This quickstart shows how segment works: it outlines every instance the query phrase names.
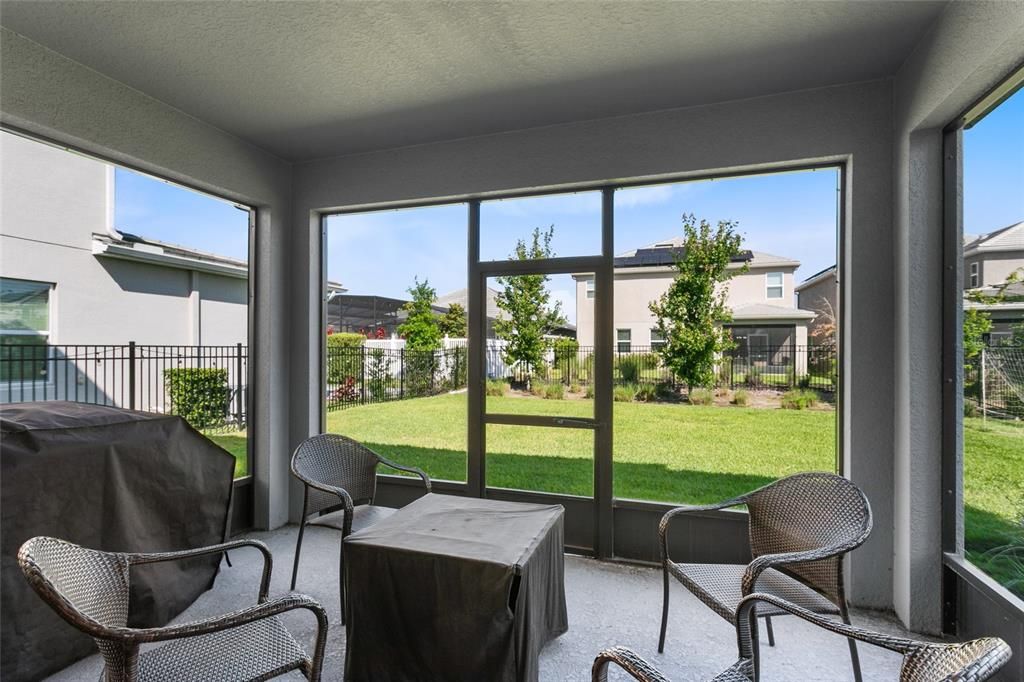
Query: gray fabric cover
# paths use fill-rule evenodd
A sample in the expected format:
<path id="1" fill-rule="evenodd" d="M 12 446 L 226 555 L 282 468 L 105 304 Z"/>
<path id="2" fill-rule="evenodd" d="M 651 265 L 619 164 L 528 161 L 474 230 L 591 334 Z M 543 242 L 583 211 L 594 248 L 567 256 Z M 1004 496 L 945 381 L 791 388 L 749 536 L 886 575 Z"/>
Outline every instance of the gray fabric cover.
<path id="1" fill-rule="evenodd" d="M 538 505 L 428 494 L 388 518 L 345 539 L 347 644 L 346 651 L 346 680 L 350 682 L 415 680 L 532 681 L 538 680 L 538 657 L 543 645 L 568 629 L 564 588 L 563 509 L 560 505 Z"/>
<path id="2" fill-rule="evenodd" d="M 13 682 L 38 679 L 96 651 L 94 641 L 65 622 L 33 592 L 16 564 L 18 547 L 32 536 L 48 535 L 100 550 L 138 552 L 178 550 L 217 544 L 225 537 L 235 458 L 176 417 L 61 401 L 0 405 L 0 585 L 2 589 L 0 649 L 0 678 Z M 130 626 L 163 626 L 213 584 L 221 557 L 216 556 L 142 567 L 132 570 Z"/>

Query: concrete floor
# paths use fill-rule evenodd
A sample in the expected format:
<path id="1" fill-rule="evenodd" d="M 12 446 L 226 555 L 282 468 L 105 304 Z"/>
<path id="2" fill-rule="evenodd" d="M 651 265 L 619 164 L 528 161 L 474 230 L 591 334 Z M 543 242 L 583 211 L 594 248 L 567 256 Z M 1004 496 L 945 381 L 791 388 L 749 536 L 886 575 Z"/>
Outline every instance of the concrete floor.
<path id="1" fill-rule="evenodd" d="M 675 681 L 706 680 L 736 660 L 735 635 L 732 627 L 676 584 L 673 588 L 666 654 L 656 653 L 661 604 L 661 570 L 566 556 L 566 578 L 569 631 L 546 646 L 541 657 L 541 680 L 588 680 L 594 655 L 605 646 L 624 645 L 634 649 Z M 846 640 L 817 629 L 794 617 L 775 618 L 776 647 L 762 646 L 764 680 L 853 680 Z M 345 642 L 344 630 L 340 625 L 337 591 L 337 532 L 313 527 L 306 532 L 297 590 L 317 598 L 327 608 L 330 625 L 324 680 L 342 680 Z M 254 550 L 232 551 L 233 568 L 223 565 L 214 588 L 201 596 L 176 622 L 206 618 L 255 603 L 261 565 Z M 269 545 L 276 560 L 270 596 L 287 592 L 297 527 L 290 526 L 272 532 L 251 534 Z M 897 680 L 900 656 L 862 644 L 860 651 L 865 680 Z M 97 680 L 103 663 L 97 654 L 71 666 L 48 679 L 52 681 Z M 286 624 L 308 650 L 312 644 L 315 621 L 304 611 L 284 615 Z M 903 632 L 893 619 L 872 612 L 853 612 L 854 624 L 895 634 Z"/>

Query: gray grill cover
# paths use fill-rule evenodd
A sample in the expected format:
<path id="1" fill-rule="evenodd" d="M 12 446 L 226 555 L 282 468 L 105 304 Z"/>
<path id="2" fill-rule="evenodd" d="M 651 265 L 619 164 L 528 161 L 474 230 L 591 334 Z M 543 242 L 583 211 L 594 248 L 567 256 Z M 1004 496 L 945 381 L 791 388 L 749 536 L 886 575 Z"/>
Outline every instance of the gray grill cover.
<path id="1" fill-rule="evenodd" d="M 0 584 L 2 591 L 0 650 L 0 675 L 5 681 L 36 680 L 96 651 L 94 641 L 62 620 L 29 586 L 17 565 L 16 555 L 21 543 L 36 535 L 48 535 L 100 550 L 137 552 L 178 550 L 220 543 L 225 535 L 235 458 L 176 417 L 61 401 L 0 405 L 0 534 Z M 130 625 L 142 627 L 164 625 L 213 584 L 220 556 L 133 568 Z"/>
<path id="2" fill-rule="evenodd" d="M 545 643 L 568 630 L 564 588 L 563 509 L 560 505 L 538 505 L 428 494 L 384 520 L 345 539 L 347 644 L 346 649 L 346 678 L 349 682 L 414 680 L 533 681 L 538 679 L 538 656 Z"/>

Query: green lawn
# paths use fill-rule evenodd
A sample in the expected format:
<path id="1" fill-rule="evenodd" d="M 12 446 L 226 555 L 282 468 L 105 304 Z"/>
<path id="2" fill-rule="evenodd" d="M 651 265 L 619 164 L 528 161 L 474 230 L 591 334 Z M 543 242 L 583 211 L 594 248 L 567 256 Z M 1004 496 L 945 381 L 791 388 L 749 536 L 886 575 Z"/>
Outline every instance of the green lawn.
<path id="1" fill-rule="evenodd" d="M 974 418 L 964 418 L 964 458 L 965 544 L 968 558 L 1024 599 L 1024 528 L 1021 524 L 1024 516 L 1024 424 Z M 1010 546 L 1013 550 L 1000 552 Z"/>
<path id="2" fill-rule="evenodd" d="M 712 502 L 746 491 L 789 473 L 810 470 L 834 470 L 834 411 L 801 411 L 691 406 L 684 404 L 615 403 L 614 411 L 615 496 L 671 502 Z M 423 467 L 434 478 L 465 481 L 466 395 L 457 394 L 350 408 L 328 414 L 328 431 L 348 434 L 393 459 Z M 593 488 L 593 434 L 586 430 L 490 425 L 487 430 L 487 477 L 489 486 L 529 489 L 590 496 Z M 510 397 L 488 397 L 487 410 L 493 413 L 592 416 L 592 400 L 544 400 Z"/>
<path id="3" fill-rule="evenodd" d="M 226 450 L 235 457 L 235 478 L 244 477 L 247 473 L 247 434 L 245 430 L 225 432 L 221 431 L 204 432 L 205 435 Z"/>

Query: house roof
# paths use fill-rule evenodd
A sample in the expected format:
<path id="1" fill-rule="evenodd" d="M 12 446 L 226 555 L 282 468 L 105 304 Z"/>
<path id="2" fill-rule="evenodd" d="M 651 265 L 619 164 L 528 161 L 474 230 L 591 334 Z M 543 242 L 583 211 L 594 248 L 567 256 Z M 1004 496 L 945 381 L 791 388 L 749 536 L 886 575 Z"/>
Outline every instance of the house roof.
<path id="1" fill-rule="evenodd" d="M 683 256 L 684 237 L 676 235 L 670 238 L 618 254 L 614 259 L 614 265 L 616 269 L 625 268 L 648 267 L 666 267 L 674 265 L 677 259 Z M 764 252 L 751 250 L 743 250 L 732 259 L 732 263 L 747 263 L 751 268 L 772 267 L 799 267 L 800 262 L 792 259 Z"/>
<path id="2" fill-rule="evenodd" d="M 127 232 L 118 232 L 118 236 L 108 233 L 93 233 L 92 253 L 97 256 L 128 260 L 166 267 L 198 271 L 241 279 L 248 279 L 248 265 L 247 261 L 157 240 L 146 238 Z M 347 291 L 340 282 L 329 281 L 325 284 L 328 291 L 336 294 Z"/>
<path id="3" fill-rule="evenodd" d="M 738 322 L 750 320 L 769 320 L 780 321 L 789 320 L 793 321 L 810 320 L 817 316 L 816 312 L 761 303 L 753 303 L 739 306 L 732 310 L 733 322 Z"/>
<path id="4" fill-rule="evenodd" d="M 460 305 L 468 312 L 468 288 L 461 288 L 438 297 L 435 301 L 435 306 L 443 308 L 447 310 L 451 305 L 456 303 Z M 497 319 L 502 316 L 502 312 L 496 302 L 496 297 L 499 292 L 492 288 L 486 287 L 486 314 L 489 319 Z"/>
<path id="5" fill-rule="evenodd" d="M 992 232 L 975 237 L 968 241 L 966 235 L 963 252 L 965 257 L 980 253 L 1024 250 L 1024 220 Z"/>
<path id="6" fill-rule="evenodd" d="M 795 287 L 795 291 L 799 292 L 811 286 L 830 279 L 834 281 L 836 273 L 837 267 L 836 265 L 832 265 L 808 277 Z"/>

